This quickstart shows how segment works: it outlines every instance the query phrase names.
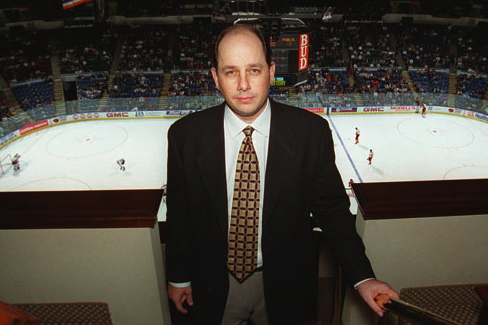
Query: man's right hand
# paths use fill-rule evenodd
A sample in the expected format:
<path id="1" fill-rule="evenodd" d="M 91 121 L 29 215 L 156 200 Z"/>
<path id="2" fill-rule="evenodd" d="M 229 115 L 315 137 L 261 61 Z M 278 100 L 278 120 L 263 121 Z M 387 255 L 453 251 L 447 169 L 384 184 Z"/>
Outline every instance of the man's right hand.
<path id="1" fill-rule="evenodd" d="M 182 305 L 186 302 L 189 306 L 193 306 L 193 302 L 192 291 L 191 286 L 183 287 L 176 287 L 170 284 L 168 284 L 168 294 L 169 298 L 173 301 L 175 305 L 177 310 L 184 314 L 188 314 L 188 310 Z"/>

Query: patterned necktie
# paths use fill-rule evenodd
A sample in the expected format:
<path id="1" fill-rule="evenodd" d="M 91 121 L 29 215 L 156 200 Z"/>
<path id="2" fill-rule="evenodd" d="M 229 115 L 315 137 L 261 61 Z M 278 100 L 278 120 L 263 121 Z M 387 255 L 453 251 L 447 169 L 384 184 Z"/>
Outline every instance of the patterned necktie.
<path id="1" fill-rule="evenodd" d="M 231 273 L 242 283 L 256 269 L 257 265 L 258 234 L 259 214 L 260 187 L 259 166 L 251 135 L 254 129 L 249 126 L 243 130 L 245 137 L 241 145 L 238 156 L 236 170 L 229 232 L 228 255 L 227 265 Z"/>

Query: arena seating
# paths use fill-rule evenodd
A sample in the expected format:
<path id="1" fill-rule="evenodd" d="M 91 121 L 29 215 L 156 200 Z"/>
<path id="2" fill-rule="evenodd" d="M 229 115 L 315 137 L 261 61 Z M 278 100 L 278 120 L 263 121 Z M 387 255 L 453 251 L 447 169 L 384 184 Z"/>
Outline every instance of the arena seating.
<path id="1" fill-rule="evenodd" d="M 114 28 L 106 28 L 100 37 L 97 31 L 92 31 L 73 29 L 64 30 L 64 35 L 58 52 L 59 58 L 59 69 L 62 74 L 67 74 L 91 72 L 109 71 L 114 58 L 114 53 L 117 42 L 117 33 Z"/>
<path id="2" fill-rule="evenodd" d="M 460 71 L 465 72 L 488 74 L 488 48 L 486 41 L 482 41 L 486 35 L 480 36 L 481 30 L 473 28 L 460 28 L 456 30 L 457 44 L 456 68 Z"/>
<path id="3" fill-rule="evenodd" d="M 123 38 L 121 52 L 118 61 L 117 71 L 121 72 L 126 71 L 131 71 L 160 72 L 165 70 L 165 61 L 168 57 L 167 51 L 168 49 L 168 33 L 171 29 L 166 30 L 160 26 L 140 26 L 129 30 Z"/>
<path id="4" fill-rule="evenodd" d="M 414 25 L 416 26 L 407 26 L 400 30 L 398 39 L 402 40 L 401 43 L 402 52 L 405 62 L 408 67 L 418 68 L 447 69 L 450 67 L 450 39 L 448 33 L 448 29 L 444 26 Z"/>
<path id="5" fill-rule="evenodd" d="M 53 84 L 52 80 L 37 80 L 12 86 L 12 90 L 20 104 L 21 109 L 27 112 L 32 118 L 43 117 L 48 117 L 57 115 L 53 104 L 54 100 Z"/>
<path id="6" fill-rule="evenodd" d="M 367 67 L 373 68 L 388 67 L 398 67 L 399 65 L 396 58 L 396 52 L 391 39 L 388 27 L 380 23 L 364 23 L 351 26 L 345 31 L 344 36 L 347 43 L 350 60 L 351 65 L 356 68 Z"/>
<path id="7" fill-rule="evenodd" d="M 85 112 L 99 109 L 97 100 L 106 98 L 111 110 L 152 109 L 200 109 L 219 102 L 221 98 L 209 73 L 215 36 L 226 24 L 208 24 L 196 19 L 193 24 L 185 24 L 122 26 L 108 25 L 97 30 L 79 28 L 49 35 L 56 42 L 47 42 L 47 32 L 18 31 L 13 37 L 0 36 L 6 45 L 0 51 L 0 74 L 15 92 L 20 108 L 33 114 L 35 110 L 42 111 L 37 116 L 49 116 L 54 107 L 53 76 L 75 75 L 77 89 L 78 109 Z M 480 41 L 476 30 L 469 28 L 408 24 L 392 25 L 375 21 L 325 24 L 319 19 L 305 18 L 311 34 L 309 57 L 310 70 L 308 81 L 293 88 L 272 86 L 269 95 L 278 100 L 305 106 L 367 105 L 392 104 L 411 105 L 415 94 L 420 94 L 429 105 L 448 105 L 448 92 L 456 96 L 457 104 L 472 109 L 485 109 L 479 100 L 486 96 L 488 87 L 486 73 L 488 49 Z M 449 87 L 449 76 L 458 70 L 454 93 Z M 52 55 L 58 59 L 59 65 L 51 67 Z M 12 107 L 3 107 L 2 112 L 10 112 Z M 44 85 L 38 80 L 48 80 Z M 164 97 L 163 105 L 158 99 Z M 403 73 L 408 70 L 408 77 Z"/>
<path id="8" fill-rule="evenodd" d="M 415 87 L 417 92 L 422 93 L 446 94 L 448 90 L 449 82 L 449 76 L 447 71 L 438 71 L 427 68 L 428 69 L 410 69 L 409 73 L 414 82 Z"/>

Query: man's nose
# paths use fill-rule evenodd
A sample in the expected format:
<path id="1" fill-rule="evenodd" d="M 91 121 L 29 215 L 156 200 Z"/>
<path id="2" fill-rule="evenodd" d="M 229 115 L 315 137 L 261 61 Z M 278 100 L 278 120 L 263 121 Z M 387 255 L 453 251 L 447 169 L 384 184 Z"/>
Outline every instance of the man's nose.
<path id="1" fill-rule="evenodd" d="M 246 91 L 250 89 L 251 87 L 248 78 L 249 77 L 245 74 L 244 74 L 240 76 L 238 82 L 238 90 L 241 91 Z"/>

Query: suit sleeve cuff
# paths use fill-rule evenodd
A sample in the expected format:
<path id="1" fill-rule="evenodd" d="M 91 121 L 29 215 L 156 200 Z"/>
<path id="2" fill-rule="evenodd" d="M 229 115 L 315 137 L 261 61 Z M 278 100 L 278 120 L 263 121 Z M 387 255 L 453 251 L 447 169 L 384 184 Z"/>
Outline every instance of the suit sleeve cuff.
<path id="1" fill-rule="evenodd" d="M 187 287 L 191 285 L 191 282 L 187 282 L 179 283 L 169 282 L 170 285 L 174 287 L 181 288 Z"/>
<path id="2" fill-rule="evenodd" d="M 373 278 L 368 278 L 366 279 L 365 279 L 361 281 L 360 281 L 354 285 L 354 289 L 358 290 L 357 289 L 357 287 L 361 284 L 367 281 L 375 279 Z"/>

